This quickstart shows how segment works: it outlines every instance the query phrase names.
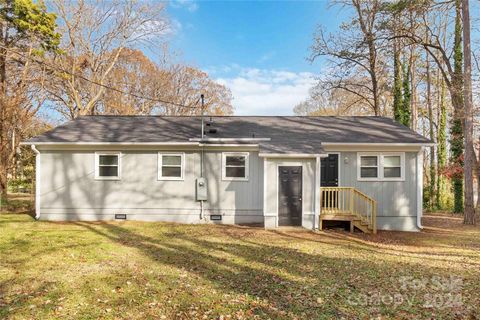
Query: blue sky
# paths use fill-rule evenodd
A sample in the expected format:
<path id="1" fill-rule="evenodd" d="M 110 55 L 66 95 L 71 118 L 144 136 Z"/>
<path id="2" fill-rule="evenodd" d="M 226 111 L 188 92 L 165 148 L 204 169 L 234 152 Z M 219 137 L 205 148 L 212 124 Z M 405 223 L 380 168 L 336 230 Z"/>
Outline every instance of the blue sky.
<path id="1" fill-rule="evenodd" d="M 235 114 L 266 115 L 291 115 L 294 105 L 307 97 L 309 88 L 313 85 L 315 74 L 320 74 L 321 62 L 310 63 L 307 59 L 314 32 L 319 24 L 326 26 L 331 30 L 336 27 L 342 18 L 338 9 L 329 7 L 327 1 L 198 1 L 174 0 L 169 3 L 167 11 L 175 31 L 171 39 L 171 48 L 180 53 L 182 61 L 195 66 L 208 72 L 210 76 L 231 89 L 234 96 L 233 104 L 235 108 Z"/>

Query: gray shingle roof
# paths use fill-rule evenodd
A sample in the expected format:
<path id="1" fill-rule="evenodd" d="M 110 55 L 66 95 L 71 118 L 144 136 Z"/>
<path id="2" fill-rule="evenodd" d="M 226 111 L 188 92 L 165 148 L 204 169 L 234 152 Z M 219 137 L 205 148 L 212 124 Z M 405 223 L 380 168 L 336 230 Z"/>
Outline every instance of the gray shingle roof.
<path id="1" fill-rule="evenodd" d="M 320 153 L 323 143 L 428 143 L 432 141 L 387 117 L 329 117 L 261 116 L 211 116 L 212 124 L 206 129 L 213 128 L 217 129 L 216 133 L 206 133 L 209 138 L 270 138 L 272 141 L 261 141 L 260 146 L 262 152 L 277 153 Z M 40 143 L 44 142 L 55 143 L 93 143 L 118 142 L 127 143 L 131 142 L 142 143 L 187 142 L 192 138 L 200 138 L 201 117 L 159 116 L 83 116 L 59 126 L 52 130 L 30 139 L 26 143 Z M 211 118 L 206 116 L 207 122 Z"/>

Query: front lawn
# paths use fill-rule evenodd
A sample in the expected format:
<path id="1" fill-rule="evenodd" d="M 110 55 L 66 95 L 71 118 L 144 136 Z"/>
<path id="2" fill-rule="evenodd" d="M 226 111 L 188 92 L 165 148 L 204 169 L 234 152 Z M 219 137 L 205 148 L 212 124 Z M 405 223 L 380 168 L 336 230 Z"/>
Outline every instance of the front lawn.
<path id="1" fill-rule="evenodd" d="M 0 214 L 0 318 L 119 319 L 224 319 L 279 318 L 292 319 L 371 318 L 475 318 L 480 312 L 480 227 L 463 227 L 460 219 L 449 216 L 429 216 L 424 219 L 426 230 L 421 233 L 381 232 L 376 236 L 331 231 L 316 233 L 298 230 L 268 231 L 259 228 L 213 225 L 181 225 L 162 223 L 121 222 L 101 223 L 72 222 L 68 223 L 36 222 L 26 214 Z"/>

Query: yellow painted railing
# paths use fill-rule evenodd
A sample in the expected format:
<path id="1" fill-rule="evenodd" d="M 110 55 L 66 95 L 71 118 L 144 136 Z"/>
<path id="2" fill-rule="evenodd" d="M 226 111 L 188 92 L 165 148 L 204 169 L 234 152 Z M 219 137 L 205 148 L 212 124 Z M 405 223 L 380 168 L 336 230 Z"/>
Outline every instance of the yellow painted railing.
<path id="1" fill-rule="evenodd" d="M 368 224 L 368 228 L 376 234 L 376 225 L 377 203 L 374 199 L 366 195 L 353 187 L 321 187 L 321 214 L 342 215 L 354 215 L 361 219 L 361 221 Z"/>

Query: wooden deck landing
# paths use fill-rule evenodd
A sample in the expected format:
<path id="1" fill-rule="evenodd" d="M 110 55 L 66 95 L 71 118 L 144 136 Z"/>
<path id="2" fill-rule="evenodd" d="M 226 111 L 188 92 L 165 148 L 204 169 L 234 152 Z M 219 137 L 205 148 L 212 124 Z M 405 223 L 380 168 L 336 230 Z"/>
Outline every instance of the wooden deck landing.
<path id="1" fill-rule="evenodd" d="M 319 229 L 322 230 L 323 226 L 323 221 L 346 221 L 350 222 L 350 231 L 353 232 L 355 228 L 356 228 L 366 233 L 376 233 L 376 218 L 377 204 L 375 200 L 356 189 L 352 187 L 321 187 L 321 201 L 320 224 Z"/>

